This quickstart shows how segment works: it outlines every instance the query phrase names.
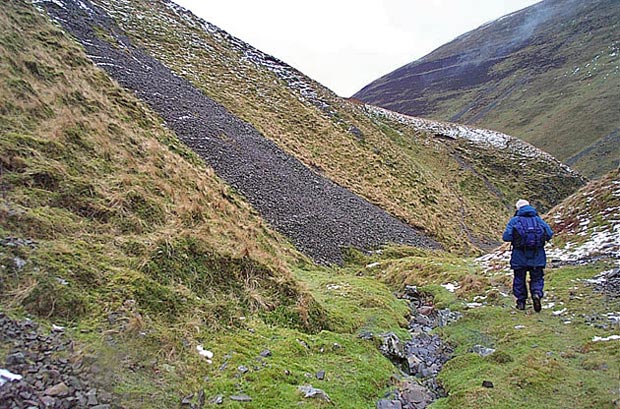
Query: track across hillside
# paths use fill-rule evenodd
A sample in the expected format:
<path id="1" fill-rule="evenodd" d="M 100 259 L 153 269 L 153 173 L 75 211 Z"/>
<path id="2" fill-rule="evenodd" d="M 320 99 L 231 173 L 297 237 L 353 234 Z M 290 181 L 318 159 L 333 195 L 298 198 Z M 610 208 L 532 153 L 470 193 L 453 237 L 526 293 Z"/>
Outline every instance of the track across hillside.
<path id="1" fill-rule="evenodd" d="M 39 4 L 84 46 L 91 59 L 124 87 L 130 90 L 159 114 L 178 137 L 206 161 L 220 177 L 243 194 L 246 198 L 275 229 L 289 237 L 300 250 L 320 263 L 337 263 L 342 261 L 342 248 L 349 247 L 371 249 L 391 242 L 431 248 L 438 247 L 436 242 L 377 207 L 311 170 L 258 132 L 253 126 L 236 117 L 186 80 L 177 76 L 161 63 L 133 44 L 106 13 L 86 0 L 41 0 Z"/>

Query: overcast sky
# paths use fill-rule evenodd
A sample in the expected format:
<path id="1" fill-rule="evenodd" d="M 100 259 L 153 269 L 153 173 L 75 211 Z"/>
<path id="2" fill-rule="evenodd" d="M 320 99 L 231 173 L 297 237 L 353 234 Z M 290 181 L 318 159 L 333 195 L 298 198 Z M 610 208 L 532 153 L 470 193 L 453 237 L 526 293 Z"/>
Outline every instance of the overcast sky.
<path id="1" fill-rule="evenodd" d="M 540 0 L 317 0 L 307 1 L 271 0 L 173 0 L 204 19 L 255 47 L 285 62 L 344 97 L 350 96 L 372 81 L 398 68 L 423 56 L 460 35 L 490 21 L 538 2 Z"/>

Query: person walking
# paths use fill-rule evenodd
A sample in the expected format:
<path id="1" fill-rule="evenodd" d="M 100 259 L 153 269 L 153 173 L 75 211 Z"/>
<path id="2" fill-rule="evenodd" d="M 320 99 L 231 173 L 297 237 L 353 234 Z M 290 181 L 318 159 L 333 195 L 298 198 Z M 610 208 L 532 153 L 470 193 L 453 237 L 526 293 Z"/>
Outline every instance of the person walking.
<path id="1" fill-rule="evenodd" d="M 521 199 L 516 202 L 516 213 L 509 221 L 503 234 L 503 240 L 512 243 L 512 252 L 509 266 L 514 270 L 513 287 L 513 293 L 516 298 L 516 308 L 524 311 L 528 294 L 526 283 L 526 273 L 530 273 L 529 288 L 535 312 L 541 312 L 541 300 L 544 294 L 544 269 L 546 265 L 546 254 L 544 248 L 545 243 L 552 238 L 553 232 L 547 223 L 540 218 L 535 208 L 526 200 Z"/>

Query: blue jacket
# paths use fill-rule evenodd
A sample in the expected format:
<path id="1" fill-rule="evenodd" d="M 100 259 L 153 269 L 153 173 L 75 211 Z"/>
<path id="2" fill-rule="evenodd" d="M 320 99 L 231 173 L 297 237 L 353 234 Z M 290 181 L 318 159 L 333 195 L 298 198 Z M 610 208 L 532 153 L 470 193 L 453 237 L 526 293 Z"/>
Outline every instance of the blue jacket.
<path id="1" fill-rule="evenodd" d="M 510 263 L 512 269 L 519 269 L 533 267 L 546 267 L 546 255 L 544 247 L 533 249 L 513 248 Z M 535 217 L 543 227 L 546 234 L 545 241 L 549 241 L 553 235 L 553 232 L 547 223 L 542 220 L 538 215 L 536 209 L 529 205 L 527 205 L 520 208 L 517 212 L 515 216 L 511 218 L 507 225 L 502 237 L 505 242 L 513 242 L 514 226 L 518 219 L 517 216 L 528 217 Z"/>

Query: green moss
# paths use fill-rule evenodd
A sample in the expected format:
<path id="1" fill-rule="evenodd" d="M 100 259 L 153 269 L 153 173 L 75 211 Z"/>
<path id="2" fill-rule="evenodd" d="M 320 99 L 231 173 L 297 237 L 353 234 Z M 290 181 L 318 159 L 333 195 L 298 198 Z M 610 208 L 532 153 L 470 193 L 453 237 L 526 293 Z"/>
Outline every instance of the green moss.
<path id="1" fill-rule="evenodd" d="M 75 322 L 85 315 L 88 311 L 88 299 L 79 288 L 74 288 L 71 284 L 66 284 L 57 277 L 39 275 L 35 278 L 37 283 L 24 300 L 23 304 L 26 311 L 41 318 L 59 320 L 66 322 Z"/>
<path id="2" fill-rule="evenodd" d="M 612 391 L 617 380 L 611 374 L 620 370 L 616 356 L 620 353 L 612 343 L 593 343 L 591 338 L 602 331 L 580 319 L 586 314 L 604 314 L 609 306 L 603 297 L 593 295 L 590 288 L 580 284 L 578 280 L 592 276 L 603 267 L 583 266 L 548 271 L 546 290 L 555 303 L 561 303 L 569 309 L 569 324 L 562 323 L 568 318 L 554 315 L 545 309 L 541 314 L 516 313 L 508 299 L 504 305 L 465 311 L 465 317 L 456 323 L 442 329 L 441 334 L 457 346 L 457 356 L 446 364 L 440 375 L 440 379 L 449 392 L 449 397 L 436 402 L 432 407 L 497 407 L 508 408 L 536 402 L 536 407 L 551 408 L 562 407 L 568 402 L 578 407 L 607 407 L 614 399 Z M 475 343 L 497 348 L 496 352 L 485 358 L 467 352 Z M 576 290 L 590 300 L 586 304 L 572 298 Z M 482 380 L 490 380 L 496 386 L 492 389 L 481 388 Z M 602 359 L 607 359 L 608 365 L 602 365 Z M 554 396 L 551 401 L 543 397 Z"/>
<path id="3" fill-rule="evenodd" d="M 137 191 L 131 190 L 124 195 L 125 203 L 128 211 L 134 214 L 144 222 L 144 225 L 150 227 L 160 225 L 165 221 L 165 214 L 164 210 L 160 204 L 143 194 Z"/>
<path id="4" fill-rule="evenodd" d="M 173 322 L 184 316 L 192 306 L 192 302 L 185 296 L 170 286 L 163 285 L 156 281 L 146 277 L 137 276 L 128 283 L 130 295 L 137 301 L 139 308 L 154 317 L 162 317 L 169 322 Z"/>
<path id="5" fill-rule="evenodd" d="M 28 71 L 40 79 L 44 81 L 53 81 L 57 79 L 61 74 L 56 72 L 54 68 L 46 65 L 38 61 L 32 60 L 27 60 L 23 62 Z"/>
<path id="6" fill-rule="evenodd" d="M 31 84 L 27 81 L 23 79 L 19 78 L 6 79 L 5 83 L 8 88 L 17 98 L 21 99 L 25 99 L 31 96 L 36 96 L 37 94 Z"/>

